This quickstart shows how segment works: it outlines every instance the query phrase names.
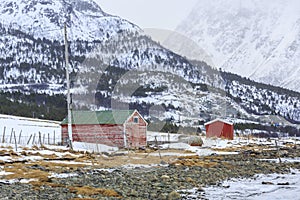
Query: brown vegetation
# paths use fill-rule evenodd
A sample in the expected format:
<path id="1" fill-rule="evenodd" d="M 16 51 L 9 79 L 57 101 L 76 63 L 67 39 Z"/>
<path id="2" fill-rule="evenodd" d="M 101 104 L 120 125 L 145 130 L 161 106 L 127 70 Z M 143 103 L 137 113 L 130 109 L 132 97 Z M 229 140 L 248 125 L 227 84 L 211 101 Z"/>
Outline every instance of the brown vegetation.
<path id="1" fill-rule="evenodd" d="M 117 192 L 111 189 L 96 188 L 89 186 L 84 186 L 80 187 L 69 187 L 70 191 L 77 194 L 92 196 L 90 195 L 96 195 L 100 194 L 107 197 L 121 197 Z"/>

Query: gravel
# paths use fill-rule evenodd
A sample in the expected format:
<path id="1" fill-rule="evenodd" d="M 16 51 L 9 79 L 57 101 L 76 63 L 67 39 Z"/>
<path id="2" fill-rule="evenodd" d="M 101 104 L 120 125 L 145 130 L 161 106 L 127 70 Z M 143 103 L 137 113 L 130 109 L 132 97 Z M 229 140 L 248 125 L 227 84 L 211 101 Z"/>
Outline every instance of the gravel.
<path id="1" fill-rule="evenodd" d="M 259 152 L 246 151 L 236 155 L 222 155 L 224 156 L 213 155 L 205 157 L 183 157 L 174 162 L 167 165 L 148 168 L 138 167 L 131 169 L 119 167 L 111 171 L 100 170 L 89 168 L 79 168 L 67 173 L 77 173 L 79 176 L 72 176 L 65 178 L 50 178 L 48 182 L 41 183 L 40 185 L 15 183 L 11 184 L 0 183 L 1 190 L 0 195 L 0 199 L 40 199 L 54 199 L 58 200 L 63 199 L 79 199 L 83 198 L 88 199 L 163 199 L 167 200 L 182 199 L 186 199 L 188 189 L 198 190 L 197 195 L 188 199 L 205 199 L 205 191 L 201 188 L 210 185 L 221 185 L 222 181 L 232 178 L 247 177 L 251 177 L 256 174 L 285 173 L 289 173 L 291 168 L 300 169 L 300 162 L 290 162 L 280 163 L 265 161 L 260 159 L 277 158 L 277 151 Z M 294 149 L 286 149 L 285 156 L 292 157 L 300 157 L 300 154 Z M 77 188 L 87 187 L 87 191 L 80 191 Z M 41 166 L 33 166 L 38 169 Z M 118 195 L 112 195 L 116 192 Z"/>

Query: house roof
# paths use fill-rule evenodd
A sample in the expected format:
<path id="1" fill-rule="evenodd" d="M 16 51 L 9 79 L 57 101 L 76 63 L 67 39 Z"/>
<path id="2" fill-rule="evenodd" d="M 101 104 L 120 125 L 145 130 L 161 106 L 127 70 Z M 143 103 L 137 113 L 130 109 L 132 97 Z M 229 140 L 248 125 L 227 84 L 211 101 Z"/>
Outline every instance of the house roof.
<path id="1" fill-rule="evenodd" d="M 72 124 L 82 125 L 85 124 L 124 124 L 128 118 L 136 111 L 132 110 L 108 110 L 106 111 L 72 111 Z M 68 118 L 66 117 L 62 122 L 61 124 L 63 125 L 68 124 Z"/>
<path id="2" fill-rule="evenodd" d="M 230 122 L 219 118 L 217 118 L 211 121 L 207 122 L 204 124 L 205 126 L 213 123 L 218 121 L 222 122 L 226 124 L 232 125 L 234 124 Z"/>

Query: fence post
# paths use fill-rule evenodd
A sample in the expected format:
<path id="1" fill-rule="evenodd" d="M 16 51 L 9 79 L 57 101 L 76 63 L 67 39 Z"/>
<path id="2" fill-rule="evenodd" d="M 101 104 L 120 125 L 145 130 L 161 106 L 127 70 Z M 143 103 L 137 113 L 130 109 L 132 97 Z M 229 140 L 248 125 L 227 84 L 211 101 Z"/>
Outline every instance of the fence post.
<path id="1" fill-rule="evenodd" d="M 19 135 L 19 139 L 18 144 L 22 143 L 21 142 L 21 136 L 22 130 L 21 130 Z"/>
<path id="2" fill-rule="evenodd" d="M 43 134 L 43 144 L 45 144 L 45 134 Z"/>
<path id="3" fill-rule="evenodd" d="M 14 131 L 13 127 L 11 133 L 10 138 L 10 142 L 8 143 L 12 143 L 13 129 Z"/>
<path id="4" fill-rule="evenodd" d="M 16 138 L 15 131 L 13 132 L 15 144 L 16 153 L 17 151 L 17 142 Z"/>
<path id="5" fill-rule="evenodd" d="M 2 143 L 5 143 L 5 138 L 6 126 L 4 126 L 3 136 L 2 139 Z"/>
<path id="6" fill-rule="evenodd" d="M 155 136 L 155 143 L 158 149 L 158 154 L 159 152 L 160 160 L 162 158 L 160 152 L 160 150 L 158 146 L 157 136 Z"/>
<path id="7" fill-rule="evenodd" d="M 34 132 L 33 141 L 32 139 L 32 144 L 34 144 L 36 134 Z"/>
<path id="8" fill-rule="evenodd" d="M 50 145 L 50 134 L 48 132 L 48 145 Z"/>
<path id="9" fill-rule="evenodd" d="M 28 145 L 32 137 L 32 134 L 31 134 L 27 143 L 27 145 Z"/>
<path id="10" fill-rule="evenodd" d="M 42 145 L 41 134 L 39 131 L 39 144 Z"/>

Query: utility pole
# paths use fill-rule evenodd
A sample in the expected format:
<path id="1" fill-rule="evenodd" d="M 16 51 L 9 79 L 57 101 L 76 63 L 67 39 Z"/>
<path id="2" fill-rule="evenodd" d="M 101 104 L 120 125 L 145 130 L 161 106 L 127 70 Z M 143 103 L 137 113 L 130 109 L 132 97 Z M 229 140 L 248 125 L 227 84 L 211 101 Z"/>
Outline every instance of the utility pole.
<path id="1" fill-rule="evenodd" d="M 69 61 L 68 48 L 67 31 L 67 26 L 65 22 L 64 26 L 64 30 L 65 48 L 65 66 L 66 70 L 67 88 L 67 101 L 68 119 L 68 128 L 69 146 L 72 151 L 73 149 L 72 140 L 72 122 L 71 107 L 71 103 L 70 86 L 69 69 Z"/>

